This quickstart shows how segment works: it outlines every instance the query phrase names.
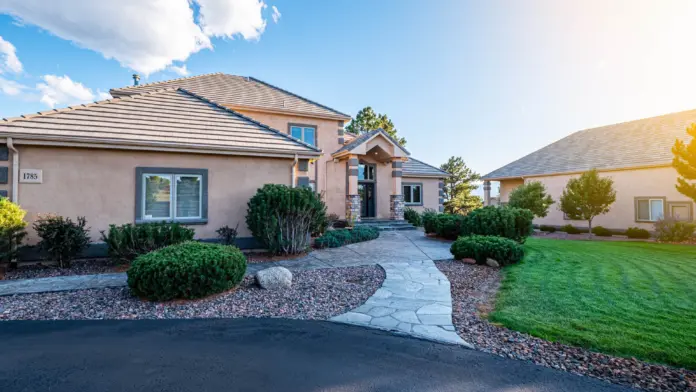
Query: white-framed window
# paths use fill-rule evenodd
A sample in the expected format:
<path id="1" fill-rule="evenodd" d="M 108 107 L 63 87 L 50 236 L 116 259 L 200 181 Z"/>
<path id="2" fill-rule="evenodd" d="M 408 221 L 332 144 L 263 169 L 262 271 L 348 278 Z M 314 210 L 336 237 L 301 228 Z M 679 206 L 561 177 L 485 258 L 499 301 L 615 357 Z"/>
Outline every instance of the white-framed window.
<path id="1" fill-rule="evenodd" d="M 654 222 L 664 217 L 665 207 L 665 200 L 661 198 L 640 197 L 635 199 L 636 221 Z"/>
<path id="2" fill-rule="evenodd" d="M 405 205 L 423 205 L 422 198 L 422 184 L 402 184 L 402 192 L 404 199 Z"/>
<path id="3" fill-rule="evenodd" d="M 290 125 L 290 132 L 291 136 L 298 139 L 303 141 L 309 145 L 316 146 L 316 127 L 312 126 L 300 125 Z"/>
<path id="4" fill-rule="evenodd" d="M 203 223 L 207 220 L 207 170 L 203 169 L 138 168 L 136 171 L 138 184 L 136 187 L 138 207 L 136 211 L 136 221 L 147 222 L 175 221 L 180 222 Z"/>

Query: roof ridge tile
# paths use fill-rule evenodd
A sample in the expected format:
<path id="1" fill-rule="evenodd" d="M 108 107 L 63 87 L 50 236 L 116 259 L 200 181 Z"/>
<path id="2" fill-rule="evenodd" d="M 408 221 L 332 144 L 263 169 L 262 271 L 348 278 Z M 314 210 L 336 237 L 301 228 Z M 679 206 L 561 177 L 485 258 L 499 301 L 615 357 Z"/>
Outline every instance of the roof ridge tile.
<path id="1" fill-rule="evenodd" d="M 200 77 L 215 75 L 224 73 L 220 72 L 213 72 L 215 73 L 210 73 L 190 76 L 154 82 L 142 84 L 126 86 L 125 87 L 113 88 L 109 90 L 111 91 L 130 90 L 138 88 L 147 86 L 151 86 L 159 84 L 172 82 L 185 80 L 194 79 Z"/>
<path id="2" fill-rule="evenodd" d="M 334 112 L 340 115 L 352 118 L 352 117 L 346 114 L 325 105 L 319 104 L 319 103 L 286 90 L 251 76 L 247 78 L 263 84 L 280 91 L 305 101 L 323 108 Z"/>

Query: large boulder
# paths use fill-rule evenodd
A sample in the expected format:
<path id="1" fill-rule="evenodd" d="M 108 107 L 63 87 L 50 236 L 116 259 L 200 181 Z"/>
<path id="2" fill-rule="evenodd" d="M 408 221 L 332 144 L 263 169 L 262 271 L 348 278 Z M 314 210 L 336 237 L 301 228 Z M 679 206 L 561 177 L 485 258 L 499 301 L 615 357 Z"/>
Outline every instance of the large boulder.
<path id="1" fill-rule="evenodd" d="M 292 273 L 287 268 L 281 267 L 271 267 L 266 269 L 261 270 L 256 273 L 255 278 L 258 285 L 262 288 L 271 290 L 287 288 L 290 288 L 292 283 Z"/>
<path id="2" fill-rule="evenodd" d="M 500 264 L 496 260 L 491 258 L 487 258 L 486 263 L 489 266 L 495 268 L 499 268 L 500 266 Z"/>

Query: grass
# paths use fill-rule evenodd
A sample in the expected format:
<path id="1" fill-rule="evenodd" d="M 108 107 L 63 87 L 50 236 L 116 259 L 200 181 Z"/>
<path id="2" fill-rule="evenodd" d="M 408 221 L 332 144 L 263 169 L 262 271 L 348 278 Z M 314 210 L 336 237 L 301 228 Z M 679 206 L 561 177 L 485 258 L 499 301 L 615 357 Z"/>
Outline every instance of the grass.
<path id="1" fill-rule="evenodd" d="M 526 258 L 519 264 L 507 267 L 491 320 L 513 329 L 546 339 L 583 347 L 609 354 L 628 357 L 634 356 L 643 360 L 696 369 L 696 246 L 688 246 L 635 242 L 577 241 L 530 238 L 525 245 Z"/>

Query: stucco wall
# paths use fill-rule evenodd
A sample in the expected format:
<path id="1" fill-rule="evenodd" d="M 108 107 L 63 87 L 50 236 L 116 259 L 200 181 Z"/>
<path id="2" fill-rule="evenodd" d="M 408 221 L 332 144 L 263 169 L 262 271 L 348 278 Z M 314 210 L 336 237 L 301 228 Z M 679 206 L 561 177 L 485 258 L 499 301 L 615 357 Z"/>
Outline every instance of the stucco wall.
<path id="1" fill-rule="evenodd" d="M 439 183 L 442 179 L 421 177 L 402 177 L 402 184 L 411 183 L 423 183 L 423 206 L 406 206 L 423 213 L 424 209 L 431 209 L 439 212 Z"/>
<path id="2" fill-rule="evenodd" d="M 524 180 L 521 179 L 517 180 L 508 180 L 500 182 L 499 192 L 499 196 L 500 202 L 506 203 L 508 201 L 510 193 L 516 188 L 524 183 Z"/>
<path id="3" fill-rule="evenodd" d="M 267 183 L 291 184 L 291 159 L 255 158 L 226 156 L 109 150 L 24 146 L 18 146 L 20 153 L 20 167 L 24 169 L 43 169 L 43 184 L 19 184 L 19 204 L 28 211 L 27 218 L 30 225 L 36 218 L 37 213 L 56 213 L 74 219 L 78 216 L 85 216 L 90 227 L 93 240 L 99 241 L 99 231 L 107 229 L 109 224 L 133 223 L 135 219 L 135 167 L 208 168 L 208 225 L 194 225 L 198 238 L 216 238 L 215 230 L 224 225 L 234 226 L 239 222 L 239 237 L 251 236 L 245 224 L 247 203 L 259 187 Z M 37 241 L 32 229 L 27 243 L 31 244 Z"/>
<path id="4" fill-rule="evenodd" d="M 600 175 L 612 178 L 617 195 L 616 201 L 612 206 L 609 213 L 598 217 L 593 221 L 593 226 L 599 225 L 612 229 L 624 229 L 635 226 L 649 230 L 653 230 L 653 223 L 635 222 L 635 197 L 666 197 L 667 202 L 691 202 L 687 197 L 679 193 L 675 188 L 677 173 L 672 167 L 604 172 Z M 542 181 L 550 194 L 557 202 L 569 179 L 580 175 L 560 175 L 558 176 L 532 177 L 524 179 L 526 182 L 535 181 Z M 560 226 L 570 224 L 580 227 L 586 227 L 587 222 L 581 221 L 572 221 L 563 219 L 563 214 L 558 208 L 558 202 L 550 207 L 547 217 L 535 219 L 535 223 Z M 507 202 L 510 190 L 519 185 L 521 181 L 501 181 L 501 201 Z M 503 189 L 507 190 L 503 194 Z"/>

